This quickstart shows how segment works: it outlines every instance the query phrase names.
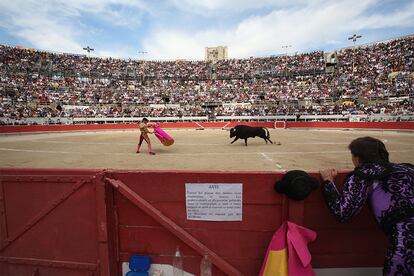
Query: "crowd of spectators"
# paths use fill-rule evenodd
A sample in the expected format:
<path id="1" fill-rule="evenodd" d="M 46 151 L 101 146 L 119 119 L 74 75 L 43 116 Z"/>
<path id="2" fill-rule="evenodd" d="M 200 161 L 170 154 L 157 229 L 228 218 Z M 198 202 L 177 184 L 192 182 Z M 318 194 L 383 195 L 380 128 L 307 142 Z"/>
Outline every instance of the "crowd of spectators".
<path id="1" fill-rule="evenodd" d="M 401 115 L 414 113 L 413 101 L 414 61 L 414 36 L 370 45 L 338 50 L 335 55 L 336 62 L 326 63 L 323 51 L 309 53 L 258 58 L 222 60 L 215 63 L 202 61 L 147 61 L 89 57 L 84 55 L 60 54 L 0 45 L 0 117 L 22 118 L 33 117 L 169 117 L 214 115 L 219 116 L 239 116 L 309 114 L 375 114 L 380 113 Z"/>
<path id="2" fill-rule="evenodd" d="M 234 79 L 235 78 L 251 78 L 255 77 L 288 75 L 292 73 L 299 74 L 311 74 L 323 72 L 325 68 L 325 61 L 323 52 L 319 51 L 291 56 L 285 55 L 259 58 L 239 59 L 220 60 L 212 66 L 212 71 L 217 74 L 220 78 Z"/>

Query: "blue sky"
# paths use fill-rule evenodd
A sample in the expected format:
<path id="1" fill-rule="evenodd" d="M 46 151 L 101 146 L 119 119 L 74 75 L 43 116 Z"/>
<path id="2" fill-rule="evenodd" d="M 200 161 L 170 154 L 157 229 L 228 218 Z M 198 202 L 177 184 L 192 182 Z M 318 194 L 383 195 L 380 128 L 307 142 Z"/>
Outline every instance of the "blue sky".
<path id="1" fill-rule="evenodd" d="M 57 52 L 84 54 L 83 47 L 90 46 L 96 50 L 91 55 L 150 60 L 170 60 L 179 59 L 200 60 L 204 59 L 204 47 L 227 46 L 230 58 L 241 58 L 320 50 L 328 51 L 353 45 L 347 38 L 355 33 L 364 36 L 356 43 L 365 44 L 406 35 L 414 34 L 414 1 L 396 0 L 316 0 L 312 1 L 298 0 L 174 0 L 168 1 L 156 0 L 0 0 L 0 44 L 16 45 Z M 291 45 L 286 51 L 285 45 Z"/>

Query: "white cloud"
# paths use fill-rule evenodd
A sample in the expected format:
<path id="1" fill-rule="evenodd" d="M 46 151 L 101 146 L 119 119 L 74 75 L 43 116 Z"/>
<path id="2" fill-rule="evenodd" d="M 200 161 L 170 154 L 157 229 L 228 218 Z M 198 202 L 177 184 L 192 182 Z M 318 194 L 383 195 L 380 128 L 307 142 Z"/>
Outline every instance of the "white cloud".
<path id="1" fill-rule="evenodd" d="M 127 58 L 136 59 L 138 58 L 136 49 L 132 47 L 125 45 L 126 46 L 121 46 L 117 47 L 114 49 L 97 49 L 92 53 L 90 54 L 93 56 L 102 57 L 123 58 Z"/>
<path id="2" fill-rule="evenodd" d="M 84 12 L 97 13 L 103 14 L 110 13 L 109 7 L 114 6 L 134 8 L 148 12 L 152 12 L 148 5 L 144 1 L 138 0 L 83 0 L 57 0 L 53 1 L 49 0 L 45 5 L 52 6 L 57 8 L 61 11 L 68 15 L 76 15 L 80 12 Z"/>
<path id="3" fill-rule="evenodd" d="M 228 46 L 229 56 L 233 58 L 279 54 L 285 51 L 281 46 L 292 45 L 288 52 L 316 50 L 325 45 L 334 41 L 337 46 L 341 40 L 347 42 L 347 36 L 363 28 L 370 29 L 377 28 L 413 25 L 414 12 L 410 4 L 410 8 L 386 14 L 377 15 L 372 12 L 372 6 L 376 4 L 374 0 L 348 0 L 336 1 L 326 1 L 322 4 L 313 2 L 308 5 L 300 5 L 294 8 L 276 9 L 263 16 L 252 16 L 241 21 L 237 26 L 227 29 L 210 29 L 192 33 L 179 32 L 173 29 L 165 28 L 152 31 L 154 35 L 145 40 L 146 48 L 154 58 L 174 57 L 181 58 L 191 56 L 196 59 L 203 59 L 204 47 L 223 45 Z M 210 0 L 206 5 L 219 5 L 219 1 Z M 195 1 L 189 0 L 182 0 L 195 5 Z M 247 5 L 253 1 L 245 1 Z"/>
<path id="4" fill-rule="evenodd" d="M 207 0 L 203 1 L 193 0 L 175 0 L 171 2 L 160 0 L 147 1 L 143 0 L 26 0 L 0 1 L 0 27 L 11 35 L 20 38 L 36 48 L 61 52 L 84 53 L 82 49 L 88 38 L 94 39 L 94 36 L 111 37 L 111 33 L 106 33 L 105 24 L 110 28 L 114 26 L 136 38 L 136 45 L 126 44 L 121 41 L 111 41 L 112 45 L 89 45 L 97 49 L 94 54 L 99 56 L 136 57 L 138 49 L 148 52 L 144 59 L 203 59 L 205 46 L 228 46 L 230 57 L 239 57 L 260 56 L 283 53 L 282 45 L 292 45 L 288 52 L 316 50 L 328 45 L 346 45 L 348 36 L 354 33 L 387 28 L 410 27 L 414 26 L 414 3 L 405 4 L 401 3 L 391 11 L 376 12 L 376 7 L 385 3 L 377 0 L 261 0 Z M 89 25 L 85 17 L 91 17 L 103 24 Z M 145 25 L 147 32 L 143 35 L 137 31 L 137 26 Z M 144 16 L 156 21 L 147 22 L 141 21 Z M 224 25 L 231 21 L 239 23 L 231 25 Z M 183 26 L 178 26 L 184 22 L 189 24 Z M 115 44 L 117 49 L 110 49 Z M 200 16 L 203 21 L 199 23 Z"/>
<path id="5" fill-rule="evenodd" d="M 201 1 L 197 0 L 174 0 L 173 2 L 177 8 L 184 10 L 190 11 L 203 14 L 208 14 L 212 12 L 237 12 L 254 9 L 269 8 L 278 7 L 282 7 L 294 5 L 302 5 L 309 1 L 303 0 L 263 0 L 259 1 L 255 0 L 225 0 L 227 1 L 219 0 L 205 0 Z"/>
<path id="6" fill-rule="evenodd" d="M 203 41 L 203 37 L 194 38 L 190 34 L 182 33 L 179 31 L 163 30 L 158 31 L 152 36 L 144 41 L 144 49 L 148 52 L 150 57 L 154 59 L 164 60 L 177 59 L 203 59 L 203 54 L 204 48 Z"/>
<path id="7" fill-rule="evenodd" d="M 138 25 L 140 22 L 139 11 L 150 10 L 146 6 L 143 1 L 123 0 L 90 0 L 86 1 L 76 0 L 49 0 L 45 1 L 27 0 L 16 0 L 12 1 L 0 1 L 0 25 L 11 34 L 22 39 L 37 48 L 45 50 L 51 50 L 61 52 L 82 53 L 81 39 L 91 33 L 96 32 L 96 27 L 90 26 L 85 26 L 81 21 L 81 16 L 88 14 L 93 14 L 101 19 L 112 23 L 112 25 Z M 136 10 L 135 16 L 129 16 L 132 8 Z"/>
<path id="8" fill-rule="evenodd" d="M 390 14 L 373 14 L 363 18 L 359 18 L 352 23 L 352 27 L 356 29 L 367 29 L 365 28 L 376 29 L 394 27 L 409 27 L 414 25 L 414 1 L 399 11 L 398 10 Z"/>
<path id="9" fill-rule="evenodd" d="M 0 3 L 0 8 L 3 14 L 1 21 L 12 34 L 31 43 L 34 47 L 42 49 L 55 49 L 62 52 L 67 51 L 78 52 L 81 48 L 74 38 L 76 35 L 76 31 L 56 18 L 52 18 L 45 16 L 48 12 L 48 8 L 39 4 L 34 1 L 20 2 L 22 1 L 16 1 L 12 3 Z"/>
<path id="10" fill-rule="evenodd" d="M 109 22 L 113 25 L 122 25 L 129 26 L 127 25 L 136 26 L 141 22 L 141 17 L 142 13 L 147 13 L 152 14 L 153 10 L 144 1 L 138 0 L 70 0 L 72 1 L 64 0 L 56 0 L 55 6 L 58 14 L 65 16 L 79 16 L 83 13 L 93 14 L 103 20 Z"/>

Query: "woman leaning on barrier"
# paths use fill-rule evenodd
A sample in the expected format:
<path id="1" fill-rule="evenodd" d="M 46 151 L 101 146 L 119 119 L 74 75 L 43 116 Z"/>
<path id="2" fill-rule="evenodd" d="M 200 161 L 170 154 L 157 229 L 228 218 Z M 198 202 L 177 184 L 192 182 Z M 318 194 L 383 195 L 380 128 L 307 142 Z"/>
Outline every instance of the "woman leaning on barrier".
<path id="1" fill-rule="evenodd" d="M 322 190 L 329 209 L 337 217 L 340 222 L 347 222 L 359 212 L 368 200 L 373 213 L 381 228 L 388 238 L 388 247 L 383 269 L 383 275 L 414 275 L 414 165 L 405 163 L 399 164 L 389 162 L 389 154 L 383 142 L 371 137 L 361 137 L 352 141 L 349 146 L 355 168 L 346 178 L 343 188 L 343 192 L 339 193 L 333 181 L 337 174 L 337 170 L 332 168 L 320 170 L 324 184 Z"/>

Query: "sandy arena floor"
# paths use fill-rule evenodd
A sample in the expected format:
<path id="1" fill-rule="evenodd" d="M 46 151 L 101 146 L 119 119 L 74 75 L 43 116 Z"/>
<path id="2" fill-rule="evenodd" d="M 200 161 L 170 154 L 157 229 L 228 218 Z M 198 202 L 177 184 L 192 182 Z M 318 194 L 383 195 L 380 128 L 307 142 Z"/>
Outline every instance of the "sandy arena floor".
<path id="1" fill-rule="evenodd" d="M 363 136 L 371 136 L 381 139 L 386 145 L 390 153 L 391 162 L 407 162 L 414 163 L 414 132 L 374 131 L 269 129 L 271 138 L 274 144 L 266 144 L 262 138 L 249 138 L 247 148 L 242 139 L 230 145 L 229 131 L 218 129 L 196 130 L 180 130 L 166 129 L 176 142 L 171 146 L 167 147 L 162 145 L 154 136 L 150 136 L 152 141 L 154 150 L 157 154 L 153 156 L 148 154 L 145 142 L 140 154 L 136 154 L 135 150 L 139 134 L 138 130 L 28 134 L 0 135 L 0 167 L 73 168 L 141 169 L 150 170 L 208 170 L 231 171 L 284 171 L 294 169 L 301 169 L 309 171 L 316 171 L 321 168 L 334 166 L 341 169 L 353 169 L 350 154 L 347 147 L 352 139 Z"/>

